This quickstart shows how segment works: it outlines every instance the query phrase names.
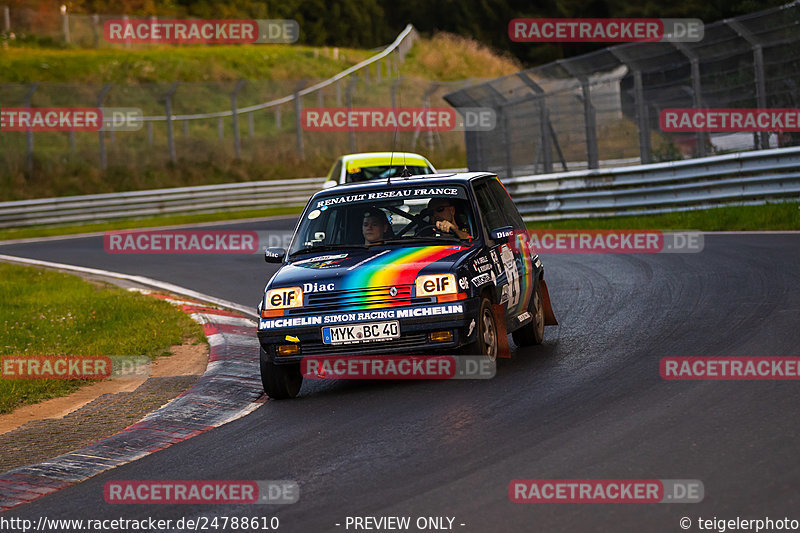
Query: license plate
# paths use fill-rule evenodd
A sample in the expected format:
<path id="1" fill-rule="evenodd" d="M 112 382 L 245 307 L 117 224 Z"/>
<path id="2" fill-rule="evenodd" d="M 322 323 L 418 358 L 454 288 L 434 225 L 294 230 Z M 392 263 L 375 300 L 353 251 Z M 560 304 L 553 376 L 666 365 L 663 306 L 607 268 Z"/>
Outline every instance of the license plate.
<path id="1" fill-rule="evenodd" d="M 400 337 L 398 321 L 390 321 L 386 322 L 378 322 L 340 326 L 322 327 L 322 339 L 324 344 L 346 344 L 389 340 Z"/>

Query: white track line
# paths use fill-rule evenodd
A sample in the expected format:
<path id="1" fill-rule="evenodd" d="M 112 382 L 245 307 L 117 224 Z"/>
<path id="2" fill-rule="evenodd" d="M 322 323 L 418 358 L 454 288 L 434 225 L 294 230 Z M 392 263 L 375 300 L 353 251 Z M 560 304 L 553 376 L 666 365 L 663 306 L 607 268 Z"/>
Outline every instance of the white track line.
<path id="1" fill-rule="evenodd" d="M 153 287 L 191 298 L 204 301 L 248 315 L 258 320 L 258 315 L 253 309 L 225 300 L 208 295 L 186 288 L 169 283 L 141 276 L 131 275 L 99 269 L 78 266 L 0 254 L 0 260 L 9 262 L 54 268 L 97 275 L 117 279 L 125 280 Z"/>
<path id="2" fill-rule="evenodd" d="M 156 231 L 214 226 L 234 225 L 244 223 L 261 222 L 285 219 L 299 218 L 300 213 L 293 215 L 278 215 L 267 217 L 202 222 L 165 226 L 143 227 L 132 228 L 112 229 L 106 231 L 61 235 L 42 237 L 35 237 L 0 241 L 0 246 L 5 245 L 34 243 L 81 238 L 100 237 L 109 231 Z"/>

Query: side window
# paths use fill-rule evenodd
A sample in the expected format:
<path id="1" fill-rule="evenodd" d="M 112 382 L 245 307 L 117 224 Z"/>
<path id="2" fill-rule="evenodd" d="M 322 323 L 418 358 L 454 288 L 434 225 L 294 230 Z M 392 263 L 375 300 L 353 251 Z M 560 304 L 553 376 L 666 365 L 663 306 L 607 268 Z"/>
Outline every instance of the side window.
<path id="1" fill-rule="evenodd" d="M 486 228 L 487 233 L 494 229 L 508 225 L 505 221 L 499 205 L 496 203 L 490 190 L 488 181 L 484 181 L 476 184 L 474 189 L 481 217 Z"/>
<path id="2" fill-rule="evenodd" d="M 517 208 L 498 179 L 492 179 L 488 181 L 488 187 L 506 221 L 504 225 L 511 226 L 517 229 L 521 229 L 526 227 L 524 222 Z"/>

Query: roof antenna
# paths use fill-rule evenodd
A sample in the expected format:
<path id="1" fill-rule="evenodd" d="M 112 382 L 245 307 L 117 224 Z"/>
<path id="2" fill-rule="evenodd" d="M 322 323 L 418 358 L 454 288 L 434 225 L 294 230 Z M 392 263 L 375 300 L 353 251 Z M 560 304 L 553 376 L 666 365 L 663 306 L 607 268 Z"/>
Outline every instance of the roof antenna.
<path id="1" fill-rule="evenodd" d="M 395 146 L 397 135 L 397 127 L 396 127 L 393 140 L 392 149 L 390 156 L 390 165 L 389 173 L 387 176 L 387 185 L 391 185 L 391 171 L 393 162 L 393 158 Z"/>
<path id="2" fill-rule="evenodd" d="M 397 125 L 394 133 L 393 140 L 392 149 L 390 157 L 390 166 L 389 173 L 387 176 L 387 185 L 391 185 L 391 171 L 393 162 L 393 158 L 398 131 L 397 127 Z"/>
<path id="3" fill-rule="evenodd" d="M 393 138 L 392 150 L 390 158 L 390 168 L 393 162 L 393 157 L 397 141 L 398 131 L 399 126 L 396 125 Z M 406 178 L 411 176 L 411 174 L 407 167 L 405 154 L 403 151 L 403 169 L 400 174 L 400 177 Z M 401 90 L 398 98 L 401 108 L 402 106 L 402 92 Z M 391 184 L 391 174 L 387 179 L 387 185 Z"/>

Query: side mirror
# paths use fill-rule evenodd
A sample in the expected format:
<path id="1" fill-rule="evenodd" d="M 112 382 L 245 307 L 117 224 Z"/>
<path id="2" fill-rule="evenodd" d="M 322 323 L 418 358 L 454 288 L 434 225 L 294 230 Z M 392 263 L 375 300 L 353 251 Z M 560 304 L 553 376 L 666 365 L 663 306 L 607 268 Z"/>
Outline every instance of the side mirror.
<path id="1" fill-rule="evenodd" d="M 507 240 L 512 234 L 514 230 L 512 226 L 508 226 L 504 227 L 498 228 L 491 230 L 490 235 L 491 239 L 496 241 Z"/>
<path id="2" fill-rule="evenodd" d="M 333 180 L 329 180 L 323 183 L 323 189 L 328 189 L 337 186 L 337 182 Z"/>
<path id="3" fill-rule="evenodd" d="M 283 263 L 284 259 L 286 255 L 286 250 L 282 248 L 266 248 L 264 252 L 265 262 L 270 263 Z"/>

